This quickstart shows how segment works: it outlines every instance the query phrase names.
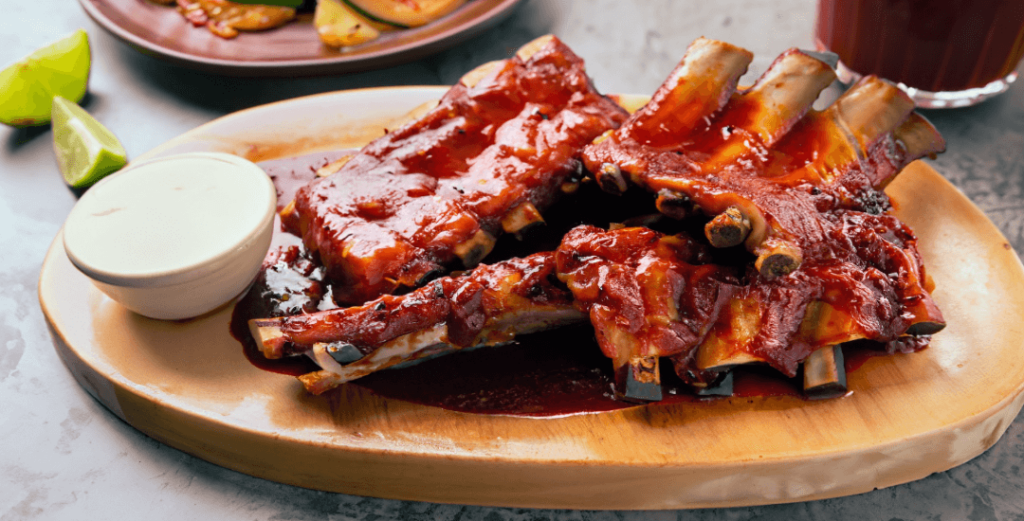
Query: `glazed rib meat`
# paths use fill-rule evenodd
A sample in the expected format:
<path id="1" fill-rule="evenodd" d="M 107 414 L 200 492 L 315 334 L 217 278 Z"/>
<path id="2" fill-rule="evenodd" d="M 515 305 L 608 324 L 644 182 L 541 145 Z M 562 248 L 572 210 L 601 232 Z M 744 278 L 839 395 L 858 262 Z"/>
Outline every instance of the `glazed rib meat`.
<path id="1" fill-rule="evenodd" d="M 847 208 L 877 213 L 888 209 L 888 199 L 880 190 L 911 160 L 943 150 L 944 140 L 924 118 L 912 113 L 913 103 L 901 90 L 872 76 L 864 78 L 824 111 L 811 110 L 814 100 L 836 76 L 830 66 L 817 58 L 794 49 L 782 54 L 750 89 L 736 91 L 736 84 L 752 57 L 748 51 L 722 42 L 700 39 L 693 43 L 680 64 L 647 104 L 618 129 L 603 136 L 584 151 L 585 164 L 606 191 L 622 192 L 632 183 L 658 194 L 657 207 L 662 213 L 679 218 L 697 210 L 711 217 L 705 232 L 713 245 L 723 247 L 741 244 L 757 256 L 756 265 L 767 276 L 785 275 L 798 267 L 810 250 L 828 241 L 819 223 L 821 213 L 834 209 Z"/>
<path id="2" fill-rule="evenodd" d="M 943 326 L 941 314 L 924 287 L 924 271 L 912 232 L 892 216 L 840 211 L 829 233 L 835 238 L 832 261 L 810 263 L 788 276 L 767 278 L 751 267 L 744 275 L 711 263 L 708 248 L 685 234 L 667 235 L 644 228 L 624 228 L 608 231 L 591 226 L 579 226 L 568 233 L 556 253 L 558 275 L 572 291 L 578 309 L 588 314 L 603 353 L 614 362 L 616 395 L 630 400 L 661 400 L 659 358 L 669 357 L 678 376 L 699 390 L 717 382 L 734 365 L 764 362 L 791 378 L 812 353 L 847 341 L 866 339 L 887 343 L 890 350 L 920 348 L 921 344 L 907 335 L 932 333 Z"/>
<path id="3" fill-rule="evenodd" d="M 357 304 L 403 288 L 416 287 L 441 273 L 458 258 L 464 268 L 472 268 L 493 248 L 496 236 L 503 232 L 518 233 L 530 225 L 544 222 L 540 214 L 564 189 L 571 190 L 581 176 L 580 149 L 600 134 L 619 125 L 626 117 L 625 111 L 595 91 L 585 73 L 583 61 L 558 39 L 548 36 L 527 44 L 511 59 L 487 64 L 465 75 L 427 115 L 372 142 L 333 173 L 300 189 L 292 207 L 284 209 L 284 220 L 312 252 L 318 255 L 334 285 L 334 297 L 341 304 Z"/>
<path id="4" fill-rule="evenodd" d="M 692 45 L 682 62 L 656 94 L 618 130 L 609 132 L 584 150 L 584 162 L 604 190 L 620 194 L 632 184 L 656 193 L 659 212 L 674 218 L 706 216 L 705 236 L 712 246 L 724 248 L 742 245 L 756 257 L 726 306 L 709 327 L 694 356 L 672 358 L 678 375 L 692 383 L 705 386 L 714 374 L 737 364 L 765 362 L 788 376 L 796 376 L 801 363 L 811 359 L 811 376 L 818 361 L 828 362 L 833 345 L 862 338 L 888 343 L 891 349 L 921 347 L 922 342 L 906 337 L 911 334 L 926 335 L 940 330 L 945 322 L 930 296 L 913 232 L 888 212 L 892 205 L 882 190 L 911 160 L 943 150 L 944 140 L 924 118 L 912 112 L 913 102 L 897 88 L 874 77 L 864 78 L 822 112 L 810 108 L 821 90 L 835 78 L 830 66 L 816 57 L 793 49 L 780 56 L 751 89 L 736 91 L 736 84 L 752 57 L 749 52 L 725 43 L 699 39 Z M 578 299 L 583 280 L 571 286 Z M 626 342 L 610 351 L 631 351 Z M 627 312 L 623 309 L 611 310 L 617 316 Z M 579 249 L 572 241 L 561 246 Z"/>
<path id="5" fill-rule="evenodd" d="M 249 320 L 250 331 L 267 359 L 309 355 L 322 369 L 299 377 L 314 394 L 388 367 L 460 349 L 506 343 L 518 335 L 589 320 L 602 352 L 613 362 L 616 397 L 634 401 L 661 400 L 661 359 L 665 357 L 678 377 L 702 394 L 727 384 L 734 366 L 764 363 L 790 378 L 802 375 L 808 396 L 830 396 L 846 392 L 841 344 L 862 339 L 883 343 L 889 352 L 919 350 L 944 324 L 911 229 L 897 219 L 883 189 L 910 161 L 945 148 L 941 137 L 897 87 L 867 76 L 822 111 L 811 105 L 835 76 L 831 66 L 813 53 L 788 50 L 747 90 L 735 86 L 752 58 L 749 52 L 721 42 L 699 39 L 647 105 L 630 116 L 591 88 L 579 60 L 555 38 L 545 37 L 523 48 L 517 57 L 469 72 L 426 116 L 370 144 L 356 155 L 320 170 L 330 174 L 303 187 L 281 216 L 306 247 L 285 246 L 270 256 L 258 287 L 280 286 L 295 299 L 279 298 L 263 318 Z M 655 194 L 656 216 L 676 224 L 672 234 L 652 230 L 655 220 L 638 214 L 609 230 L 587 224 L 570 229 L 555 251 L 479 266 L 465 273 L 433 279 L 456 260 L 472 268 L 490 251 L 499 232 L 517 233 L 544 220 L 539 215 L 562 193 L 575 192 L 584 165 L 604 192 L 621 193 L 635 185 Z M 695 223 L 704 234 L 675 233 Z M 357 307 L 329 309 L 336 302 Z"/>
<path id="6" fill-rule="evenodd" d="M 559 278 L 569 287 L 579 309 L 588 315 L 603 353 L 613 361 L 615 372 L 615 392 L 618 397 L 639 400 L 658 400 L 662 399 L 659 372 L 660 357 L 677 357 L 686 364 L 739 285 L 733 270 L 712 264 L 707 247 L 686 235 L 665 235 L 646 228 L 634 227 L 607 231 L 591 226 L 581 226 L 569 231 L 556 253 Z"/>
<path id="7" fill-rule="evenodd" d="M 508 342 L 519 335 L 579 322 L 585 318 L 573 305 L 571 295 L 556 279 L 554 253 L 549 252 L 478 267 L 463 275 L 440 278 L 408 294 L 397 296 L 383 296 L 362 306 L 272 318 L 250 320 L 250 330 L 265 356 L 271 359 L 300 355 L 310 356 L 322 369 L 299 377 L 309 392 L 318 394 L 349 381 L 398 364 L 468 347 L 491 346 Z"/>
<path id="8" fill-rule="evenodd" d="M 695 356 L 685 368 L 677 366 L 677 372 L 717 372 L 739 364 L 766 363 L 789 377 L 797 377 L 801 362 L 807 374 L 806 361 L 812 354 L 828 348 L 817 356 L 833 356 L 832 346 L 855 340 L 866 339 L 886 344 L 888 352 L 914 350 L 924 347 L 930 335 L 942 329 L 946 323 L 929 292 L 930 288 L 913 232 L 895 217 L 839 209 L 825 221 L 825 233 L 828 237 L 829 255 L 809 258 L 799 269 L 785 277 L 767 277 L 755 269 L 748 270 L 746 284 L 736 292 L 699 347 Z"/>

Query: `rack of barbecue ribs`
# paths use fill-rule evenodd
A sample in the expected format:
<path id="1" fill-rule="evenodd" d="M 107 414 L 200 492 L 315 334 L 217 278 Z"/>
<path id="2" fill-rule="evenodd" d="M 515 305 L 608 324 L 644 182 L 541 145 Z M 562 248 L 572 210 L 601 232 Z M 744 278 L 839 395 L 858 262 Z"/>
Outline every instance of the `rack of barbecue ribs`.
<path id="1" fill-rule="evenodd" d="M 467 273 L 439 278 L 412 292 L 401 296 L 384 296 L 360 306 L 249 321 L 250 329 L 266 358 L 273 359 L 304 354 L 312 358 L 322 369 L 299 377 L 309 392 L 318 394 L 346 382 L 395 365 L 470 347 L 493 346 L 509 342 L 519 335 L 585 321 L 583 314 L 574 307 L 571 294 L 556 281 L 554 253 L 545 252 L 488 265 L 482 265 Z"/>
<path id="2" fill-rule="evenodd" d="M 757 257 L 756 266 L 767 276 L 782 276 L 798 268 L 808 248 L 827 243 L 818 226 L 818 216 L 832 208 L 851 208 L 877 213 L 888 209 L 888 200 L 880 190 L 911 160 L 944 150 L 944 141 L 928 121 L 913 112 L 913 101 L 896 87 L 877 78 L 865 77 L 824 111 L 810 110 L 819 93 L 836 78 L 831 67 L 816 57 L 794 49 L 782 54 L 751 88 L 737 92 L 736 84 L 752 58 L 749 51 L 721 42 L 701 38 L 692 44 L 682 61 L 648 103 L 618 129 L 605 134 L 583 152 L 586 166 L 605 191 L 623 192 L 632 184 L 657 194 L 657 208 L 664 214 L 680 218 L 696 210 L 712 218 L 705 229 L 709 241 L 720 248 L 742 244 Z"/>
<path id="3" fill-rule="evenodd" d="M 752 87 L 738 92 L 736 85 L 751 59 L 749 52 L 722 42 L 699 39 L 650 101 L 617 130 L 610 131 L 584 150 L 585 165 L 605 191 L 624 192 L 632 183 L 657 194 L 657 210 L 675 219 L 699 212 L 710 218 L 703 230 L 711 246 L 726 248 L 743 244 L 756 258 L 742 285 L 691 359 L 673 358 L 679 375 L 697 386 L 706 385 L 709 371 L 713 374 L 735 365 L 754 362 L 767 363 L 792 378 L 803 361 L 806 389 L 826 393 L 842 384 L 834 345 L 861 337 L 897 345 L 914 345 L 903 336 L 938 332 L 945 322 L 931 299 L 913 232 L 889 214 L 890 202 L 882 189 L 909 161 L 944 150 L 942 136 L 922 117 L 913 113 L 914 103 L 896 87 L 872 76 L 863 78 L 824 111 L 811 110 L 819 93 L 836 78 L 831 67 L 817 57 L 794 49 L 782 54 Z M 632 369 L 618 371 L 626 375 L 641 374 L 640 367 L 652 365 L 651 347 L 616 355 L 616 364 L 631 359 Z"/>
<path id="4" fill-rule="evenodd" d="M 885 343 L 890 350 L 921 348 L 914 335 L 934 332 L 943 326 L 941 314 L 924 287 L 923 268 L 912 231 L 892 216 L 840 210 L 829 232 L 835 240 L 829 262 L 809 262 L 788 276 L 768 278 L 751 267 L 743 274 L 738 268 L 713 264 L 707 246 L 684 234 L 665 235 L 646 228 L 630 227 L 607 231 L 590 225 L 571 229 L 556 252 L 558 277 L 569 287 L 579 309 L 588 314 L 602 352 L 614 362 L 616 394 L 625 400 L 661 400 L 660 358 L 669 358 L 678 377 L 700 393 L 721 385 L 734 366 L 755 363 L 766 364 L 793 378 L 802 364 L 807 395 L 819 397 L 845 393 L 845 374 L 837 345 L 862 338 Z"/>
<path id="5" fill-rule="evenodd" d="M 661 399 L 662 357 L 697 394 L 727 393 L 735 366 L 764 364 L 791 378 L 802 376 L 808 397 L 827 397 L 846 393 L 841 344 L 862 339 L 882 343 L 889 352 L 920 350 L 944 325 L 911 230 L 890 213 L 891 203 L 882 190 L 911 160 L 944 150 L 943 140 L 901 91 L 877 78 L 865 77 L 824 110 L 811 108 L 817 96 L 835 77 L 831 66 L 814 54 L 791 49 L 779 57 L 751 88 L 736 87 L 752 57 L 748 51 L 724 43 L 699 38 L 654 97 L 616 129 L 621 115 L 593 92 L 569 51 L 555 39 L 542 39 L 520 57 L 472 72 L 424 118 L 372 144 L 331 175 L 304 188 L 283 217 L 301 233 L 308 251 L 286 249 L 267 257 L 295 299 L 278 299 L 263 318 L 249 320 L 251 331 L 266 358 L 308 355 L 322 368 L 299 378 L 310 391 L 317 393 L 386 367 L 464 348 L 505 343 L 522 334 L 589 320 L 601 351 L 612 361 L 616 398 L 641 402 Z M 639 213 L 624 224 L 590 223 L 568 229 L 555 251 L 502 261 L 422 284 L 453 257 L 475 266 L 500 230 L 514 233 L 535 222 L 559 192 L 574 192 L 576 206 L 589 202 L 575 190 L 578 149 L 588 174 L 603 191 L 622 194 L 633 185 L 654 193 L 652 209 L 660 219 L 703 228 L 697 235 L 650 230 L 658 219 Z M 534 82 L 534 73 L 505 74 L 556 61 L 579 88 L 560 112 L 538 100 L 507 106 L 508 81 Z M 419 150 L 434 164 L 453 165 L 451 178 L 420 174 Z M 554 147 L 545 135 L 552 120 L 574 137 Z M 523 177 L 473 170 L 475 164 L 502 165 L 501 157 Z M 494 136 L 494 141 L 455 141 L 463 128 Z M 390 195 L 422 184 L 432 198 Z M 500 179 L 498 191 L 466 185 Z M 327 309 L 371 296 L 378 298 L 356 307 Z M 377 296 L 404 287 L 421 286 L 404 294 Z M 348 178 L 358 172 L 369 177 L 366 186 Z M 505 115 L 471 114 L 468 108 L 484 109 Z M 486 132 L 479 127 L 489 121 L 504 121 Z M 467 144 L 465 148 L 443 148 L 454 142 Z"/>
<path id="6" fill-rule="evenodd" d="M 582 166 L 578 158 L 583 145 L 623 122 L 628 113 L 592 88 L 582 60 L 556 38 L 547 35 L 526 45 L 511 59 L 489 63 L 467 74 L 426 115 L 372 142 L 355 155 L 331 166 L 334 172 L 303 187 L 283 214 L 284 222 L 322 262 L 333 285 L 336 302 L 356 305 L 381 295 L 419 286 L 444 272 L 457 258 L 464 268 L 472 268 L 494 247 L 496 236 L 503 232 L 520 234 L 532 225 L 543 223 L 541 213 L 564 191 L 572 191 L 581 178 Z"/>

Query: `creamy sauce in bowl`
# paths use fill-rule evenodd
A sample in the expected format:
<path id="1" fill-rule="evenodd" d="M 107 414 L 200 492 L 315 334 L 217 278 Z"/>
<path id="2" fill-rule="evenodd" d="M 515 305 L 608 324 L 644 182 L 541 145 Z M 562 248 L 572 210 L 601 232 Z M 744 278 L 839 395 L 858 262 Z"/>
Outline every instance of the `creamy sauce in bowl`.
<path id="1" fill-rule="evenodd" d="M 180 286 L 189 293 L 182 298 L 206 307 L 213 294 L 230 293 L 214 306 L 194 314 L 183 309 L 176 314 L 195 316 L 221 304 L 241 292 L 252 279 L 268 247 L 276 208 L 276 191 L 268 176 L 255 164 L 232 155 L 216 153 L 191 153 L 157 159 L 131 166 L 97 184 L 86 193 L 71 212 L 64 226 L 64 246 L 70 261 L 109 295 L 131 309 L 148 316 L 154 315 L 138 309 L 137 299 L 146 300 L 140 293 L 130 304 L 107 290 L 111 287 L 124 289 L 168 288 Z"/>

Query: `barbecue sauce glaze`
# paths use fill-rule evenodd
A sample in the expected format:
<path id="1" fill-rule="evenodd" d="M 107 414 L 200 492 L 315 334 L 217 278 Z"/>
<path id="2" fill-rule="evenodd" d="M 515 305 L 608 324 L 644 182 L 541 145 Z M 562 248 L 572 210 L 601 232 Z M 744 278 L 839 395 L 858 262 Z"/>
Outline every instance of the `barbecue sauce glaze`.
<path id="1" fill-rule="evenodd" d="M 473 349 L 368 376 L 353 382 L 382 396 L 463 412 L 531 416 L 555 416 L 622 409 L 636 404 L 614 400 L 612 393 L 613 374 L 610 362 L 602 353 L 588 324 L 521 336 L 511 345 Z M 248 332 L 248 319 L 334 308 L 322 266 L 302 249 L 301 240 L 278 227 L 270 254 L 256 283 L 237 305 L 232 316 L 231 332 L 242 344 L 246 359 L 261 369 L 296 376 L 319 369 L 305 356 L 271 360 L 264 358 Z M 657 216 L 636 218 L 654 210 L 651 195 L 637 191 L 614 197 L 599 190 L 595 185 L 583 183 L 577 195 L 552 208 L 545 216 L 546 224 L 521 241 L 506 236 L 484 261 L 491 262 L 557 248 L 566 231 L 580 224 L 607 226 L 609 222 L 638 221 L 668 233 L 688 232 L 698 238 L 703 223 L 679 222 Z M 798 380 L 781 377 L 767 366 L 734 369 L 734 393 L 732 398 L 697 397 L 673 372 L 670 364 L 664 364 L 661 375 L 665 393 L 663 403 L 695 403 L 769 396 L 802 396 Z M 274 182 L 283 205 L 324 166 L 353 151 L 333 151 L 260 163 Z M 924 337 L 904 343 L 884 345 L 865 341 L 843 346 L 847 371 L 853 371 L 871 357 L 895 350 L 906 352 L 921 349 L 927 344 Z M 715 263 L 737 266 L 750 261 L 740 249 L 712 250 Z M 288 294 L 287 300 L 269 297 Z M 584 207 L 577 200 L 589 201 Z"/>
<path id="2" fill-rule="evenodd" d="M 285 225 L 315 253 L 336 285 L 334 300 L 350 306 L 419 286 L 456 262 L 473 267 L 496 237 L 512 227 L 507 219 L 518 209 L 545 212 L 566 186 L 573 187 L 583 169 L 576 157 L 583 146 L 626 120 L 626 111 L 593 89 L 580 58 L 553 36 L 526 58 L 518 56 L 496 63 L 477 83 L 464 79 L 450 89 L 429 112 L 367 144 L 332 175 L 315 179 L 297 191 L 293 212 L 286 213 Z"/>

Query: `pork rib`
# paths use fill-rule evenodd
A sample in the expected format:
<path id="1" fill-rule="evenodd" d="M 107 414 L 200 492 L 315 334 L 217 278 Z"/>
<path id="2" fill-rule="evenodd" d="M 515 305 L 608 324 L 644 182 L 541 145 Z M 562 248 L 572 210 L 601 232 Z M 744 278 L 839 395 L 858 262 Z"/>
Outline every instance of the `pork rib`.
<path id="1" fill-rule="evenodd" d="M 692 358 L 693 352 L 739 285 L 737 278 L 730 269 L 712 264 L 706 248 L 686 235 L 665 235 L 646 228 L 633 227 L 607 231 L 591 226 L 581 226 L 569 231 L 556 253 L 559 278 L 571 289 L 578 308 L 589 316 L 602 352 L 613 361 L 615 372 L 615 393 L 620 398 L 635 400 L 658 400 L 662 399 L 659 371 L 660 357 Z"/>
<path id="2" fill-rule="evenodd" d="M 362 306 L 289 316 L 249 320 L 250 330 L 266 358 L 275 359 L 287 356 L 309 355 L 322 369 L 299 377 L 309 392 L 319 394 L 343 383 L 398 364 L 468 347 L 491 346 L 509 342 L 516 336 L 583 321 L 585 317 L 573 307 L 571 294 L 559 284 L 555 276 L 554 254 L 549 252 L 478 267 L 466 274 L 440 278 L 419 289 L 401 296 L 383 296 Z"/>
<path id="3" fill-rule="evenodd" d="M 724 311 L 699 347 L 692 368 L 703 371 L 717 371 L 734 365 L 753 362 L 767 363 L 790 377 L 796 376 L 800 364 L 812 353 L 825 347 L 860 339 L 867 339 L 887 344 L 889 351 L 917 346 L 908 336 L 929 335 L 942 329 L 946 323 L 931 297 L 924 267 L 916 247 L 916 238 L 909 228 L 891 215 L 877 215 L 840 209 L 827 222 L 831 258 L 815 257 L 789 276 L 770 278 L 753 269 L 748 274 L 749 283 L 734 294 L 730 307 Z"/>
<path id="4" fill-rule="evenodd" d="M 910 161 L 945 149 L 943 139 L 925 119 L 912 113 L 913 102 L 897 88 L 875 77 L 866 77 L 822 112 L 811 108 L 820 91 L 836 77 L 830 66 L 817 58 L 794 49 L 781 55 L 751 89 L 736 91 L 736 83 L 751 59 L 749 52 L 722 42 L 700 39 L 694 42 L 678 67 L 647 104 L 617 130 L 606 133 L 583 152 L 585 164 L 605 190 L 619 193 L 633 183 L 659 195 L 657 206 L 664 214 L 679 218 L 697 209 L 713 218 L 705 231 L 714 246 L 726 247 L 742 243 L 757 256 L 757 267 L 767 276 L 785 275 L 798 267 L 807 253 L 804 249 L 823 242 L 817 215 L 830 209 L 845 208 L 877 213 L 888 209 L 888 200 L 880 190 Z"/>
<path id="5" fill-rule="evenodd" d="M 933 333 L 944 327 L 942 316 L 926 290 L 924 270 L 912 231 L 893 217 L 846 210 L 838 212 L 828 231 L 833 255 L 829 261 L 815 260 L 788 277 L 766 277 L 754 268 L 741 277 L 728 268 L 711 264 L 706 247 L 684 234 L 666 235 L 644 228 L 624 228 L 608 231 L 585 225 L 568 232 L 556 253 L 558 275 L 572 292 L 579 308 L 588 314 L 603 352 L 614 362 L 617 396 L 633 400 L 660 400 L 659 357 L 669 357 L 679 378 L 699 389 L 714 383 L 733 366 L 751 363 L 766 363 L 789 377 L 796 377 L 799 366 L 809 359 L 812 368 L 826 363 L 824 348 L 862 338 L 887 343 L 890 350 L 922 347 L 906 336 Z M 811 389 L 821 385 L 812 378 Z"/>
<path id="6" fill-rule="evenodd" d="M 583 61 L 557 38 L 547 36 L 526 45 L 511 59 L 493 62 L 467 74 L 426 115 L 369 144 L 331 175 L 312 182 L 298 192 L 294 205 L 283 212 L 284 221 L 321 260 L 335 285 L 334 298 L 340 304 L 357 304 L 404 287 L 415 287 L 440 274 L 458 258 L 466 269 L 474 266 L 493 248 L 496 236 L 505 231 L 514 233 L 542 221 L 541 212 L 581 177 L 580 149 L 597 136 L 626 120 L 626 112 L 594 89 L 585 73 Z"/>

